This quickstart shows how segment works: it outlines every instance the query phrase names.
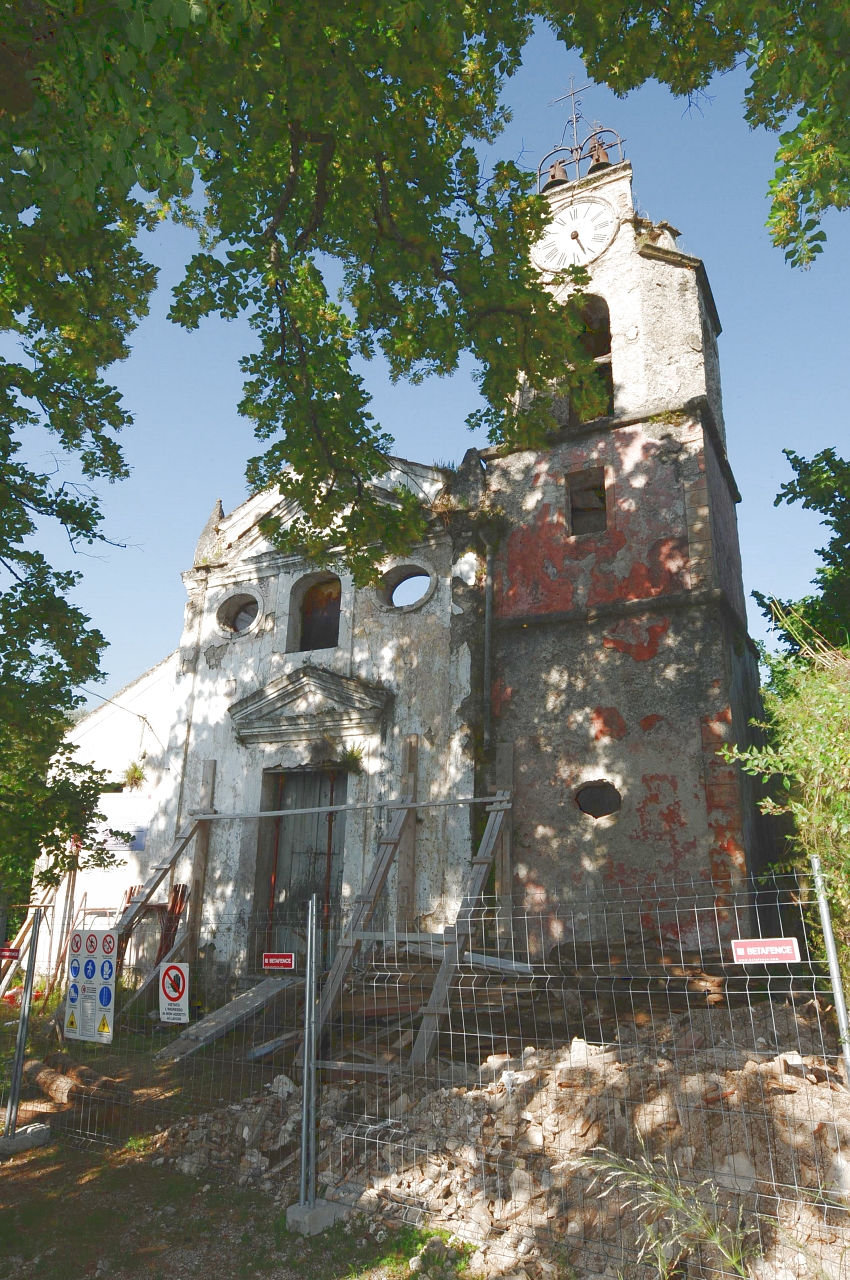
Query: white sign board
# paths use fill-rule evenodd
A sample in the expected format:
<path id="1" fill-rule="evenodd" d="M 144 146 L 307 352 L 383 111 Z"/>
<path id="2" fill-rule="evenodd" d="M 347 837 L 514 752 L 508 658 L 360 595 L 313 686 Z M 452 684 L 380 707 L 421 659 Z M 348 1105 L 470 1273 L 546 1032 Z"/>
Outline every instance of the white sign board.
<path id="1" fill-rule="evenodd" d="M 732 941 L 733 962 L 743 964 L 796 963 L 800 961 L 799 945 L 795 937 L 783 938 L 737 939 Z"/>
<path id="2" fill-rule="evenodd" d="M 69 945 L 68 985 L 65 1012 L 64 1033 L 66 1039 L 84 1040 L 107 1044 L 112 1042 L 113 1037 L 115 1006 L 115 979 L 118 939 L 115 930 L 74 930 Z"/>
<path id="3" fill-rule="evenodd" d="M 169 962 L 160 965 L 159 1000 L 161 1021 L 167 1023 L 189 1023 L 189 997 L 188 993 L 189 977 L 189 965 L 179 963 Z"/>

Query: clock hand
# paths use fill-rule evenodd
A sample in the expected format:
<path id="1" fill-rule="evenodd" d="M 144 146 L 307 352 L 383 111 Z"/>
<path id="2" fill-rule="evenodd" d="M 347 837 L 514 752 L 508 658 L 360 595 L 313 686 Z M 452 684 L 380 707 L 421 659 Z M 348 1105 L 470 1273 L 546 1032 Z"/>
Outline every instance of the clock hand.
<path id="1" fill-rule="evenodd" d="M 571 238 L 577 241 L 578 245 L 582 251 L 582 252 L 586 253 L 587 251 L 581 241 L 579 233 L 576 229 L 571 232 Z"/>

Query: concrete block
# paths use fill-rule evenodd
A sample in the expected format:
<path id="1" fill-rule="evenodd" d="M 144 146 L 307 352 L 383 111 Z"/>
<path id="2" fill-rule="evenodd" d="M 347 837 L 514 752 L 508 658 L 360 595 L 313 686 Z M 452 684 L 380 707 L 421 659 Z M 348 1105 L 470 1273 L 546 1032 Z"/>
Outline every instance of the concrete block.
<path id="1" fill-rule="evenodd" d="M 14 1138 L 8 1138 L 0 1135 L 0 1158 L 13 1155 L 20 1152 L 46 1145 L 51 1141 L 51 1131 L 48 1124 L 34 1123 L 17 1128 Z"/>
<path id="2" fill-rule="evenodd" d="M 313 1207 L 296 1203 L 289 1206 L 286 1212 L 286 1219 L 288 1228 L 301 1234 L 313 1236 L 319 1234 L 346 1216 L 349 1207 L 341 1204 L 334 1204 L 318 1198 Z"/>

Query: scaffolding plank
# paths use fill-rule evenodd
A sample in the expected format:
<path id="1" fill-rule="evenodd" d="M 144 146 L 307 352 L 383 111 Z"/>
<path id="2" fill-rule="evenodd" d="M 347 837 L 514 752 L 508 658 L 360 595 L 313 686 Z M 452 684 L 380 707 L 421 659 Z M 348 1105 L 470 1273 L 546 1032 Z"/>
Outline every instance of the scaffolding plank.
<path id="1" fill-rule="evenodd" d="M 453 932 L 446 930 L 444 935 L 447 940 L 442 961 L 410 1056 L 409 1065 L 413 1067 L 425 1065 L 436 1045 L 442 1024 L 448 1012 L 450 997 L 460 961 L 468 947 L 472 924 L 472 914 L 484 890 L 507 812 L 510 810 L 511 794 L 509 790 L 497 791 L 492 805 L 488 806 L 488 822 L 476 857 L 472 863 L 472 869 L 466 893 L 460 907 Z"/>
<path id="2" fill-rule="evenodd" d="M 229 1032 L 273 1001 L 286 990 L 303 984 L 304 978 L 291 975 L 286 977 L 274 977 L 266 979 L 191 1026 L 176 1039 L 159 1051 L 154 1057 L 160 1060 L 177 1060 L 185 1057 Z"/>
<path id="3" fill-rule="evenodd" d="M 332 967 L 322 988 L 317 1015 L 316 1029 L 317 1043 L 321 1043 L 323 1033 L 337 1006 L 347 975 L 361 947 L 360 934 L 369 927 L 378 898 L 385 884 L 411 814 L 408 808 L 395 809 L 388 829 L 379 841 L 375 859 L 363 892 L 355 899 L 353 912 L 347 927 L 341 938 Z M 406 795 L 399 800 L 403 806 L 412 803 L 412 796 Z M 297 1059 L 301 1058 L 300 1050 Z"/>

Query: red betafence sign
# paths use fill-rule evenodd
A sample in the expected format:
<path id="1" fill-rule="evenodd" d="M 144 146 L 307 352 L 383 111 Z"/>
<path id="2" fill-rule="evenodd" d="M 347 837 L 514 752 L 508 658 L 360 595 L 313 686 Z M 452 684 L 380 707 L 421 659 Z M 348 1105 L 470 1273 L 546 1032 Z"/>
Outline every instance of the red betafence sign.
<path id="1" fill-rule="evenodd" d="M 295 957 L 294 953 L 263 953 L 263 969 L 277 971 L 294 971 L 295 967 Z"/>
<path id="2" fill-rule="evenodd" d="M 747 964 L 800 963 L 799 943 L 795 937 L 782 938 L 739 939 L 732 941 L 733 959 L 735 963 Z"/>
<path id="3" fill-rule="evenodd" d="M 20 948 L 11 946 L 0 946 L 0 960 L 18 960 L 20 957 Z"/>

